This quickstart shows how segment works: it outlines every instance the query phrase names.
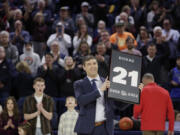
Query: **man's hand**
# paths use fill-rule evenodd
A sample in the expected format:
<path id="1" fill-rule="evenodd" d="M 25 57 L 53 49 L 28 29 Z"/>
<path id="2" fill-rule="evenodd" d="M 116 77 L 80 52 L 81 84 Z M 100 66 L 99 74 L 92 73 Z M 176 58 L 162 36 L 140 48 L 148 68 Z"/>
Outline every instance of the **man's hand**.
<path id="1" fill-rule="evenodd" d="M 100 89 L 100 90 L 104 92 L 105 91 L 109 88 L 110 88 L 110 81 L 108 80 L 108 76 L 105 81 L 102 85 Z"/>
<path id="2" fill-rule="evenodd" d="M 142 91 L 142 90 L 144 86 L 143 82 L 142 84 L 141 82 L 138 87 L 141 91 Z"/>

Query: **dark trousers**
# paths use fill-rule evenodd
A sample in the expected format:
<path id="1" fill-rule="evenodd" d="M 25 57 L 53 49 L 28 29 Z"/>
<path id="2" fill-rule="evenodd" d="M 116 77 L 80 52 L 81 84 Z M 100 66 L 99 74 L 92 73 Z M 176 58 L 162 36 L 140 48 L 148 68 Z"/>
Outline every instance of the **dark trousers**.
<path id="1" fill-rule="evenodd" d="M 106 129 L 105 124 L 102 124 L 102 125 L 94 127 L 93 132 L 90 134 L 77 134 L 80 135 L 108 135 L 108 133 Z"/>

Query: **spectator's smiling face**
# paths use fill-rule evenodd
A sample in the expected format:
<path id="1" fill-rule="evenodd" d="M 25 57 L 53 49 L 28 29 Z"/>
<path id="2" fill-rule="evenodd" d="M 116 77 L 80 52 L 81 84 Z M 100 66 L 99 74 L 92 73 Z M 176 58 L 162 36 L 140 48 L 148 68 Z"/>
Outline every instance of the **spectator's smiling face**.
<path id="1" fill-rule="evenodd" d="M 36 82 L 33 86 L 33 87 L 35 90 L 35 94 L 38 95 L 42 95 L 44 91 L 45 87 L 45 83 L 43 82 Z"/>
<path id="2" fill-rule="evenodd" d="M 87 75 L 88 76 L 93 78 L 97 76 L 98 74 L 98 64 L 96 59 L 91 59 L 87 61 L 86 61 L 84 65 L 83 64 L 83 69 L 86 71 Z"/>

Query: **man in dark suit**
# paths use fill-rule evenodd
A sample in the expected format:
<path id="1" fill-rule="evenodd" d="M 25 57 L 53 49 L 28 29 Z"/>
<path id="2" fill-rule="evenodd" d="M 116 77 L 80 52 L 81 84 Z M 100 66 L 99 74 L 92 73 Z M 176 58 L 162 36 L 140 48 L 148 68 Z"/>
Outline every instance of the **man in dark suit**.
<path id="1" fill-rule="evenodd" d="M 80 109 L 80 111 L 78 119 L 75 128 L 75 132 L 76 132 L 80 135 L 113 135 L 113 102 L 109 99 L 107 97 L 107 90 L 110 86 L 110 81 L 106 79 L 101 78 L 98 74 L 98 64 L 96 58 L 92 56 L 86 56 L 84 59 L 83 64 L 83 68 L 85 71 L 87 75 L 84 79 L 79 80 L 74 83 L 75 96 L 76 96 Z"/>

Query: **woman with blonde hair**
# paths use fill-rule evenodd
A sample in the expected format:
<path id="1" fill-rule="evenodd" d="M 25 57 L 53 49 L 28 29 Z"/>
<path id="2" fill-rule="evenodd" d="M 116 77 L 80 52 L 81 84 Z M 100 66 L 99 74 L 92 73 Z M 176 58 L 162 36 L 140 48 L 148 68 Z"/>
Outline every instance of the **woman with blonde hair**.
<path id="1" fill-rule="evenodd" d="M 32 86 L 33 82 L 33 78 L 31 72 L 31 71 L 28 64 L 24 61 L 22 61 L 18 63 L 17 62 L 16 69 L 18 73 L 17 77 L 16 78 L 13 82 L 14 88 L 15 93 L 14 93 L 17 98 L 20 99 L 20 98 L 23 99 L 25 99 L 23 98 L 33 93 L 33 89 Z"/>

